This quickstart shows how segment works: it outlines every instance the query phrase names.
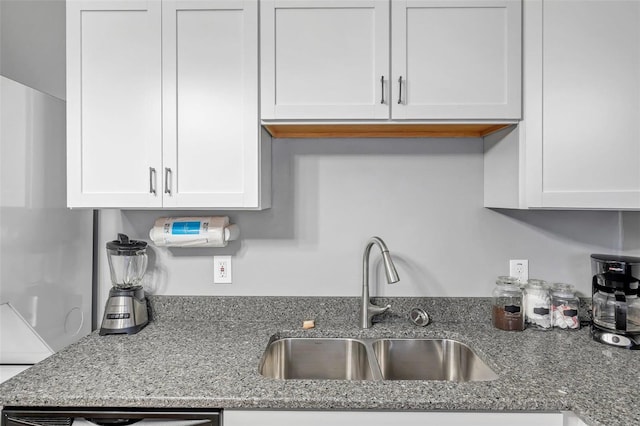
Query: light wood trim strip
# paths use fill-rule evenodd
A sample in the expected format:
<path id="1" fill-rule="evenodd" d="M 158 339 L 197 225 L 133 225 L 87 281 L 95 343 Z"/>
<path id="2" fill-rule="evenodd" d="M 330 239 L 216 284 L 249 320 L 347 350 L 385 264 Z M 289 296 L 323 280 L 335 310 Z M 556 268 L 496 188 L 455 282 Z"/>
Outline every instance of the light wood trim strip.
<path id="1" fill-rule="evenodd" d="M 421 138 L 430 137 L 434 138 L 483 137 L 514 124 L 401 124 L 392 124 L 268 124 L 263 127 L 275 138 Z"/>

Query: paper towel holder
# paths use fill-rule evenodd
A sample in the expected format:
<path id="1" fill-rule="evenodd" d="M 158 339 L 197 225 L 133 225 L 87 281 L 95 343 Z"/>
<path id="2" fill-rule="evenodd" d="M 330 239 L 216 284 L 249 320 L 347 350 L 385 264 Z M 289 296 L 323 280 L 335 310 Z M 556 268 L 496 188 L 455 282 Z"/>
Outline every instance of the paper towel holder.
<path id="1" fill-rule="evenodd" d="M 156 220 L 153 227 L 149 232 L 150 238 L 154 244 L 159 247 L 226 247 L 227 243 L 238 239 L 240 234 L 240 230 L 237 224 L 230 224 L 228 216 L 212 216 L 208 217 L 163 217 Z"/>

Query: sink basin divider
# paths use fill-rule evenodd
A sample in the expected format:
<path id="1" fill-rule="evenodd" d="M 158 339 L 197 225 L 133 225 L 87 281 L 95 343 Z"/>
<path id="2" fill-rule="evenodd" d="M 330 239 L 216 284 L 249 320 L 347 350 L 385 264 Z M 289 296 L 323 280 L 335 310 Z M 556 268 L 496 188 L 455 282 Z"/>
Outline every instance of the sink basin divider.
<path id="1" fill-rule="evenodd" d="M 362 339 L 361 342 L 365 345 L 366 349 L 367 356 L 372 373 L 373 380 L 384 380 L 380 366 L 372 345 L 374 339 Z"/>

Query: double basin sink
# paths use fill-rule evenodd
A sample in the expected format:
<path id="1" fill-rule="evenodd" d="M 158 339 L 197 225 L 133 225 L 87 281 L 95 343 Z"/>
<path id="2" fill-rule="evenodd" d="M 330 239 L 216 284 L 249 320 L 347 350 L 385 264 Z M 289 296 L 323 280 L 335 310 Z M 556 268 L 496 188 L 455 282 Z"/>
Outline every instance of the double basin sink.
<path id="1" fill-rule="evenodd" d="M 459 341 L 448 339 L 404 338 L 357 339 L 351 338 L 282 338 L 269 343 L 261 360 L 259 370 L 263 376 L 278 379 L 349 380 L 434 380 L 459 382 L 476 381 L 487 381 L 497 379 L 497 375 L 473 351 L 470 347 Z"/>

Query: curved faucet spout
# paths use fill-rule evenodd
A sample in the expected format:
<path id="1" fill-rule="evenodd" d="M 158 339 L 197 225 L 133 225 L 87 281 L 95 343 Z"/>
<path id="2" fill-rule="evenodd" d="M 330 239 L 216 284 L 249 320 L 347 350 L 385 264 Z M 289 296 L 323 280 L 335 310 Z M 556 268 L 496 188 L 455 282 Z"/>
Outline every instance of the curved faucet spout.
<path id="1" fill-rule="evenodd" d="M 394 265 L 390 255 L 388 251 L 384 251 L 382 254 L 384 263 L 385 271 L 388 283 L 391 284 L 398 282 L 400 279 Z"/>
<path id="2" fill-rule="evenodd" d="M 377 245 L 381 251 L 387 280 L 389 284 L 391 284 L 399 281 L 399 277 L 388 250 L 387 246 L 381 238 L 375 236 L 370 238 L 365 247 L 363 258 L 362 289 L 362 296 L 360 310 L 360 327 L 364 329 L 368 328 L 372 326 L 372 317 L 382 313 L 389 309 L 390 305 L 385 307 L 381 307 L 374 305 L 370 302 L 369 289 L 369 259 L 371 250 L 374 245 Z"/>

